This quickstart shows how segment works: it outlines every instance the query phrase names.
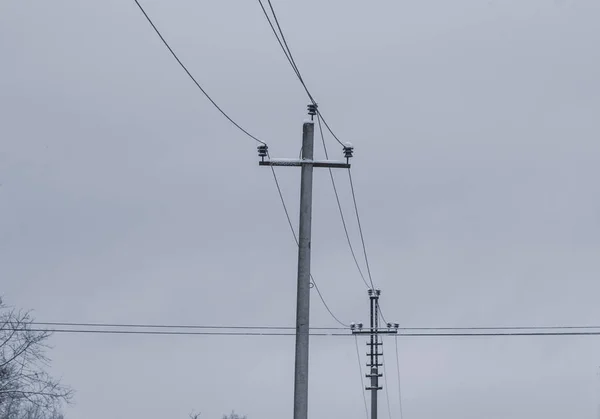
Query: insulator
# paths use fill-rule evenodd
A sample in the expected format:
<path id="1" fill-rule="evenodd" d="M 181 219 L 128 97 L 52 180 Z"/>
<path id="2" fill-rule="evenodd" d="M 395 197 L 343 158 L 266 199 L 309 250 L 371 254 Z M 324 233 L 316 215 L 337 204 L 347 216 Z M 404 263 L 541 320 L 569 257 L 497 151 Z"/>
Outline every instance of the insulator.
<path id="1" fill-rule="evenodd" d="M 263 158 L 267 156 L 268 154 L 268 147 L 266 144 L 262 144 L 257 147 L 259 157 Z"/>
<path id="2" fill-rule="evenodd" d="M 347 160 L 348 159 L 353 157 L 353 149 L 354 149 L 352 145 L 346 144 L 343 148 L 344 156 Z"/>
<path id="3" fill-rule="evenodd" d="M 308 110 L 308 114 L 311 116 L 312 116 L 316 115 L 317 111 L 317 105 L 316 103 L 314 104 L 310 104 L 307 106 Z"/>
<path id="4" fill-rule="evenodd" d="M 393 328 L 392 327 L 392 323 L 387 323 L 388 330 L 389 329 Z"/>

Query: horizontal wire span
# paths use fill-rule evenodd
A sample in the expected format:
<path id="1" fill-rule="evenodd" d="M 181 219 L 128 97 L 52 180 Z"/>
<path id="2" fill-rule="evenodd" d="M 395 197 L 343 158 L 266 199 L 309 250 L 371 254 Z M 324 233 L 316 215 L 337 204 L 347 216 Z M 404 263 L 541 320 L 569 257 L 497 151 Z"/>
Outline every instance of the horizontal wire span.
<path id="1" fill-rule="evenodd" d="M 71 329 L 53 329 L 21 327 L 17 328 L 4 327 L 4 330 L 19 332 L 69 333 L 94 334 L 116 334 L 147 335 L 183 335 L 232 336 L 295 336 L 295 332 L 284 332 L 268 331 L 264 332 L 252 331 L 237 332 L 217 331 L 168 331 L 146 330 L 125 330 Z M 463 333 L 400 333 L 395 336 L 403 337 L 506 337 L 565 336 L 596 336 L 600 335 L 600 331 L 556 331 L 554 332 L 493 332 L 485 333 L 481 332 Z M 349 333 L 344 333 L 334 332 L 330 333 L 322 332 L 311 332 L 310 336 L 337 337 L 351 337 L 356 335 Z"/>
<path id="2" fill-rule="evenodd" d="M 219 329 L 264 330 L 294 330 L 295 326 L 282 326 L 260 325 L 256 326 L 248 325 L 223 325 L 157 324 L 115 323 L 91 322 L 43 322 L 33 321 L 28 324 L 43 326 L 67 326 L 90 327 L 140 328 L 154 328 L 185 329 Z M 547 330 L 554 331 L 567 330 L 590 330 L 597 329 L 600 333 L 600 326 L 588 325 L 576 326 L 578 325 L 563 325 L 559 326 L 499 326 L 451 327 L 403 327 L 399 328 L 399 332 L 406 331 L 484 331 L 489 330 L 510 332 L 516 330 L 526 331 Z M 310 327 L 314 330 L 347 330 L 347 327 Z"/>

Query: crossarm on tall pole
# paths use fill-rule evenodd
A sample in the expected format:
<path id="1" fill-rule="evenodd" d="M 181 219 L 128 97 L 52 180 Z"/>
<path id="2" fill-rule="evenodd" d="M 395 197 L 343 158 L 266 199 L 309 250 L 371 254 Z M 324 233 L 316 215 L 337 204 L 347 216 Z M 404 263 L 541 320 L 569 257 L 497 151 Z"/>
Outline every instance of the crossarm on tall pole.
<path id="1" fill-rule="evenodd" d="M 308 413 L 308 381 L 310 298 L 311 278 L 310 273 L 311 243 L 312 199 L 313 171 L 314 167 L 339 168 L 350 168 L 349 160 L 352 156 L 353 148 L 350 144 L 345 144 L 343 150 L 346 161 L 314 160 L 314 123 L 312 119 L 316 114 L 317 105 L 313 103 L 307 106 L 312 120 L 303 123 L 302 154 L 301 159 L 271 159 L 266 144 L 258 145 L 258 153 L 260 158 L 259 165 L 264 166 L 296 166 L 301 168 L 300 216 L 298 233 L 298 255 L 297 288 L 295 361 L 294 396 L 294 419 L 307 419 Z"/>

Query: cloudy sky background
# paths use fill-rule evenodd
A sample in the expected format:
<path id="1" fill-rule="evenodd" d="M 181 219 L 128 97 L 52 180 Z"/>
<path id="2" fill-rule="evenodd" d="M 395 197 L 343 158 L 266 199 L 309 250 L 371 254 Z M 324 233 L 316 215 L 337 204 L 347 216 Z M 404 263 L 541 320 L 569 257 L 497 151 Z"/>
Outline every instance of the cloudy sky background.
<path id="1" fill-rule="evenodd" d="M 593 0 L 278 1 L 274 2 L 295 58 L 324 115 L 341 140 L 354 143 L 353 172 L 374 280 L 381 289 L 385 317 L 406 326 L 600 325 L 600 194 L 600 126 L 600 2 Z M 0 3 L 0 292 L 8 304 L 34 310 L 38 321 L 245 325 L 294 325 L 296 251 L 269 169 L 258 167 L 255 143 L 233 128 L 196 89 L 154 34 L 133 1 L 15 0 Z M 75 405 L 66 410 L 68 418 L 185 418 L 193 408 L 209 419 L 234 409 L 254 419 L 271 419 L 292 415 L 293 337 L 125 336 L 56 334 L 52 339 L 53 372 L 77 390 Z M 403 338 L 399 339 L 404 413 L 407 419 L 596 418 L 599 400 L 600 337 L 524 337 L 516 338 Z M 255 1 L 145 0 L 145 8 L 190 70 L 221 106 L 245 128 L 269 143 L 272 156 L 297 156 L 307 100 Z M 333 311 L 345 322 L 367 320 L 369 301 L 348 250 L 327 171 L 315 174 L 312 271 Z M 310 416 L 365 418 L 353 338 L 315 338 L 311 340 Z M 296 223 L 299 170 L 279 169 L 282 188 Z M 399 417 L 393 340 L 385 344 L 392 415 Z M 346 173 L 336 174 L 353 241 L 360 248 Z M 312 325 L 336 326 L 313 293 Z M 339 145 L 328 136 L 331 156 L 342 157 Z M 380 414 L 387 418 L 384 393 Z"/>

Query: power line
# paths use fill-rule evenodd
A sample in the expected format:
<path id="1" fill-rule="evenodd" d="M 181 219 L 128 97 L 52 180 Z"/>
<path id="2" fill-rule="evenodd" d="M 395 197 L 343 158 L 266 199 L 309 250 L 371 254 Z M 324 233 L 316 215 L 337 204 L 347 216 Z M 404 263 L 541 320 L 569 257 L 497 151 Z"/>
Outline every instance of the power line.
<path id="1" fill-rule="evenodd" d="M 311 101 L 316 106 L 317 104 L 309 90 L 300 72 L 289 47 L 273 6 L 271 0 L 267 0 L 279 32 L 279 36 L 275 29 L 267 12 L 261 0 L 258 0 L 265 16 L 287 59 Z M 348 170 L 352 193 L 361 240 L 365 258 L 365 261 L 371 288 L 375 288 L 372 278 L 366 250 L 366 248 L 356 201 L 355 193 L 350 170 Z M 366 281 L 356 259 L 348 234 L 347 229 L 341 208 L 333 175 L 330 169 L 330 174 L 333 184 L 344 227 L 350 248 L 362 278 L 366 284 Z M 320 130 L 321 128 L 320 121 L 322 120 L 323 123 L 334 138 L 340 145 L 344 146 L 344 143 L 338 138 L 329 125 L 317 107 L 317 112 Z M 387 322 L 379 306 L 379 312 L 384 322 Z M 325 153 L 327 157 L 326 146 Z"/>
<path id="2" fill-rule="evenodd" d="M 17 328 L 9 328 L 3 329 L 18 332 L 26 332 L 73 333 L 106 334 L 158 335 L 183 335 L 232 336 L 295 336 L 295 332 L 280 332 L 272 331 L 260 332 L 242 331 L 238 332 L 194 331 L 167 331 L 145 330 L 114 330 L 82 329 L 32 328 L 25 327 Z M 398 337 L 412 338 L 423 337 L 447 337 L 464 338 L 468 337 L 473 338 L 480 337 L 564 337 L 587 336 L 600 336 L 600 331 L 557 331 L 553 332 L 479 332 L 469 333 L 465 332 L 459 333 L 398 333 Z M 349 337 L 353 334 L 335 332 L 312 332 L 310 336 L 335 337 Z"/>
<path id="3" fill-rule="evenodd" d="M 289 47 L 273 6 L 270 0 L 267 0 L 271 11 L 280 34 L 278 34 L 261 0 L 258 1 L 269 24 L 278 42 L 294 72 L 302 85 L 312 103 L 316 105 L 317 104 L 313 96 L 309 90 L 299 70 Z M 317 107 L 317 113 L 322 119 L 325 126 L 339 144 L 343 146 L 344 145 L 335 134 L 323 116 L 320 110 Z"/>
<path id="4" fill-rule="evenodd" d="M 138 0 L 134 0 L 136 4 L 152 27 L 163 43 L 175 59 L 194 83 L 213 105 L 232 123 L 240 130 L 248 136 L 261 144 L 267 144 L 251 134 L 234 121 L 228 114 L 224 112 L 203 88 L 179 58 L 155 25 Z M 284 201 L 276 174 L 273 168 L 271 168 L 282 203 L 296 242 L 298 244 L 297 238 L 293 229 L 287 208 Z M 318 294 L 325 307 L 331 316 L 340 324 L 344 326 L 347 326 L 336 317 L 326 303 L 314 279 L 311 274 L 311 278 Z M 294 68 L 296 67 L 290 52 L 290 62 Z M 270 6 L 274 13 L 272 6 L 269 1 Z M 298 75 L 301 80 L 299 72 Z"/>
<path id="5" fill-rule="evenodd" d="M 357 339 L 357 335 L 354 335 L 355 339 L 355 343 L 358 363 L 360 377 L 361 389 L 361 393 L 363 397 L 366 416 L 367 419 L 369 419 L 368 408 L 367 403 L 366 394 L 364 390 L 365 387 L 364 382 L 364 378 L 361 361 L 360 358 L 360 353 Z"/>
<path id="6" fill-rule="evenodd" d="M 284 50 L 284 54 L 287 51 L 286 57 L 289 53 L 289 60 L 296 74 L 313 104 L 317 104 L 315 100 L 307 87 L 303 78 L 293 57 L 291 50 L 288 45 L 284 34 L 271 1 L 272 0 L 267 0 L 282 39 L 285 46 L 285 48 L 280 44 Z M 340 145 L 344 146 L 344 145 L 335 134 L 326 121 L 321 112 L 317 107 L 317 114 L 322 120 L 328 130 L 334 138 Z M 272 28 L 273 27 L 267 14 L 265 14 Z M 262 5 L 261 0 L 258 1 L 261 2 L 261 7 Z M 277 33 L 274 34 L 277 36 Z"/>
<path id="7" fill-rule="evenodd" d="M 258 0 L 265 16 L 283 52 L 311 101 L 315 106 L 316 103 L 305 82 L 300 72 L 289 47 L 273 6 L 271 0 L 267 0 L 272 14 L 279 32 L 278 34 L 261 0 Z M 371 284 L 372 289 L 374 286 L 370 270 L 366 249 L 356 201 L 354 188 L 352 182 L 352 178 L 349 170 L 349 174 L 354 204 L 362 243 L 369 280 Z M 354 259 L 363 280 L 368 288 L 368 285 L 358 263 L 352 246 L 349 237 L 345 221 L 339 200 L 334 178 L 330 169 L 330 174 L 334 189 L 335 194 L 347 239 Z M 345 146 L 335 134 L 317 107 L 318 120 L 326 156 L 327 158 L 327 152 L 322 131 L 321 120 L 331 134 L 340 145 Z M 382 319 L 386 322 L 385 318 L 379 307 L 379 309 Z"/>
<path id="8" fill-rule="evenodd" d="M 286 58 L 303 87 L 312 103 L 316 106 L 316 101 L 307 86 L 299 70 L 284 34 L 271 0 L 267 0 L 278 30 L 276 30 L 261 0 L 258 0 L 264 15 Z M 340 215 L 348 244 L 353 258 L 360 275 L 367 288 L 370 288 L 361 269 L 355 254 L 349 235 L 346 223 L 341 206 L 334 177 L 330 168 L 329 171 Z M 326 158 L 328 158 L 328 154 L 322 128 L 321 121 L 339 144 L 344 145 L 335 134 L 323 116 L 320 110 L 317 107 L 317 117 L 322 141 Z M 371 279 L 371 285 L 373 284 Z"/>
<path id="9" fill-rule="evenodd" d="M 181 67 L 198 88 L 219 112 L 229 120 L 232 124 L 249 137 L 262 144 L 267 144 L 250 133 L 242 127 L 229 116 L 212 98 L 199 83 L 179 58 L 148 15 L 138 0 L 134 0 L 136 4 L 165 46 Z"/>
<path id="10" fill-rule="evenodd" d="M 238 326 L 216 325 L 178 325 L 156 324 L 132 324 L 110 323 L 92 323 L 56 322 L 39 322 L 35 321 L 28 324 L 43 326 L 58 326 L 81 327 L 93 327 L 116 328 L 169 329 L 195 329 L 218 330 L 294 330 L 295 326 Z M 347 328 L 334 327 L 336 328 L 320 327 L 310 327 L 314 330 L 342 330 Z"/>
<path id="11" fill-rule="evenodd" d="M 392 419 L 391 409 L 389 395 L 389 390 L 387 377 L 386 364 L 385 357 L 382 353 L 383 374 L 384 380 L 384 386 L 387 405 L 388 415 L 389 419 Z M 383 345 L 383 341 L 382 339 L 382 343 Z"/>
<path id="12" fill-rule="evenodd" d="M 261 0 L 258 0 L 262 10 L 274 34 L 288 61 L 299 79 L 302 79 L 301 75 L 300 75 L 298 70 L 292 57 L 288 53 L 286 49 L 287 44 L 284 46 L 269 16 L 267 11 L 264 6 Z M 310 96 L 310 94 L 307 90 L 308 95 Z M 306 91 L 306 86 L 304 86 Z"/>
<path id="13" fill-rule="evenodd" d="M 399 419 L 403 419 L 402 395 L 401 388 L 401 379 L 400 368 L 399 359 L 398 342 L 397 337 L 396 335 L 395 340 L 396 363 L 397 370 L 398 390 L 399 408 L 400 416 L 399 414 Z"/>
<path id="14" fill-rule="evenodd" d="M 369 285 L 366 280 L 358 261 L 353 247 L 350 239 L 348 230 L 347 226 L 341 205 L 334 177 L 331 168 L 329 168 L 329 172 L 338 208 L 347 241 L 350 251 L 354 261 L 359 273 L 362 280 L 365 284 L 368 289 Z M 326 159 L 328 159 L 328 153 L 321 122 L 321 117 L 317 113 L 317 119 L 321 138 L 324 149 Z"/>
<path id="15" fill-rule="evenodd" d="M 93 334 L 106 334 L 129 335 L 160 335 L 203 336 L 295 336 L 295 332 L 251 332 L 247 331 L 241 332 L 232 332 L 222 331 L 218 332 L 210 331 L 168 331 L 146 330 L 109 330 L 87 329 L 52 329 L 30 328 L 20 327 L 22 328 L 7 328 L 3 329 L 18 332 L 35 332 L 58 333 Z M 350 336 L 345 334 L 340 333 L 312 332 L 310 336 Z"/>
<path id="16" fill-rule="evenodd" d="M 284 211 L 294 239 L 296 246 L 299 246 L 298 238 L 293 227 L 287 206 L 284 199 L 274 168 L 271 166 L 272 173 Z M 346 327 L 350 327 L 340 320 L 332 311 L 329 306 L 326 302 L 311 272 L 310 277 L 316 291 L 321 301 L 328 312 L 333 319 L 340 325 Z"/>
<path id="17" fill-rule="evenodd" d="M 366 247 L 359 213 L 358 208 L 352 177 L 350 169 L 348 170 L 349 179 L 355 212 L 361 240 L 367 271 L 370 283 L 372 288 L 375 288 L 372 278 L 370 267 L 368 259 Z"/>
<path id="18" fill-rule="evenodd" d="M 54 326 L 87 327 L 125 328 L 181 329 L 234 330 L 294 330 L 296 326 L 248 325 L 204 325 L 182 324 L 159 324 L 137 323 L 117 323 L 95 322 L 42 322 L 34 321 L 27 324 L 39 326 Z M 557 331 L 580 330 L 594 330 L 600 333 L 600 326 L 588 325 L 579 326 L 575 325 L 557 326 L 501 326 L 479 327 L 409 327 L 399 328 L 400 334 L 409 336 L 406 331 L 416 332 L 421 331 L 483 331 L 490 330 L 510 332 L 514 330 L 519 331 L 529 331 L 544 330 Z M 347 327 L 310 327 L 314 330 L 347 330 Z M 425 335 L 422 333 L 411 333 L 410 336 L 419 335 Z"/>
<path id="19" fill-rule="evenodd" d="M 351 170 L 348 168 L 348 173 L 353 203 L 355 211 L 361 242 L 364 255 L 365 262 L 370 283 L 373 290 L 375 287 L 372 277 L 364 236 L 362 228 L 362 224 L 360 218 L 356 197 L 355 190 L 352 178 Z M 388 323 L 384 316 L 381 308 L 378 304 L 378 310 L 384 323 Z"/>

